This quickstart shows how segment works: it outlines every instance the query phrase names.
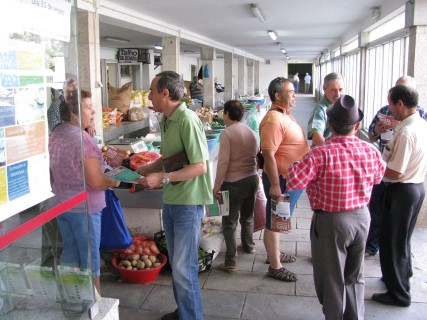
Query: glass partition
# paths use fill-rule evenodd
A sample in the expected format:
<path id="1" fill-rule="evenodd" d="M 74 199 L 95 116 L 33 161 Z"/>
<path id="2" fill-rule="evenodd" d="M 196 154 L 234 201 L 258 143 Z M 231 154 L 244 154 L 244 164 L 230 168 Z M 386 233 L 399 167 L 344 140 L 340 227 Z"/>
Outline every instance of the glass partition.
<path id="1" fill-rule="evenodd" d="M 65 86 L 74 83 L 74 89 L 78 88 L 76 9 L 76 0 L 3 0 L 0 15 L 2 26 L 0 33 L 0 319 L 38 318 L 61 319 L 68 317 L 75 319 L 87 319 L 96 300 L 90 264 L 86 269 L 79 269 L 72 261 L 61 261 L 61 252 L 64 246 L 56 218 L 78 205 L 83 206 L 85 211 L 82 216 L 87 220 L 86 196 L 83 166 L 81 170 L 83 179 L 74 186 L 73 191 L 59 197 L 52 192 L 50 172 L 49 134 L 60 121 L 59 112 Z M 74 152 L 81 166 L 83 154 L 81 133 L 77 138 L 80 148 Z M 90 251 L 85 258 L 90 262 Z"/>

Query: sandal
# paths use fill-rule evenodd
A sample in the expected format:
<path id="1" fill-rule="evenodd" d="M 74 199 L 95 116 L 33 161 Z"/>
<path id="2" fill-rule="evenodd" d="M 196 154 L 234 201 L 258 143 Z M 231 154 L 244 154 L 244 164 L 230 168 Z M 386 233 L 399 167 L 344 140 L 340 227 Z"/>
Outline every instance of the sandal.
<path id="1" fill-rule="evenodd" d="M 297 281 L 297 275 L 294 273 L 284 268 L 278 269 L 274 269 L 270 267 L 268 269 L 267 276 L 275 279 L 287 282 L 293 282 Z"/>
<path id="2" fill-rule="evenodd" d="M 289 254 L 285 254 L 284 252 L 280 252 L 280 262 L 283 263 L 292 263 L 296 261 L 296 257 Z M 269 264 L 268 257 L 265 262 L 267 264 Z"/>
<path id="3" fill-rule="evenodd" d="M 232 273 L 238 271 L 237 267 L 235 266 L 230 266 L 226 265 L 224 262 L 219 265 L 219 269 L 223 270 L 224 271 Z"/>

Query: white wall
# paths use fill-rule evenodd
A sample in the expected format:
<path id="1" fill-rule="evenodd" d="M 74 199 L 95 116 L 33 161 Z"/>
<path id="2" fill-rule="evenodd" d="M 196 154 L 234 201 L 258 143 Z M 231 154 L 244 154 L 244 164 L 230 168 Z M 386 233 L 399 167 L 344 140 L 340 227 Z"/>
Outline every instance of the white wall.
<path id="1" fill-rule="evenodd" d="M 260 62 L 260 72 L 259 70 L 260 76 L 260 93 L 268 96 L 268 87 L 270 83 L 274 78 L 282 76 L 283 77 L 287 77 L 288 73 L 288 68 L 287 61 L 283 60 L 270 60 L 270 64 L 267 64 Z"/>

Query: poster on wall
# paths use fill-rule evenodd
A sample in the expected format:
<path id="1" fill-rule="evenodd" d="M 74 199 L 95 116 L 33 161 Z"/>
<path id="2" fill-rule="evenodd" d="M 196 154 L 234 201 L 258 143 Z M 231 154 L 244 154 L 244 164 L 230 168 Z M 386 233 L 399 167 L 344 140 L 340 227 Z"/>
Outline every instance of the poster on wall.
<path id="1" fill-rule="evenodd" d="M 19 1 L 7 0 L 2 6 L 7 6 L 7 10 L 0 10 L 0 18 L 3 22 L 0 34 L 0 222 L 53 196 L 50 183 L 48 145 L 47 104 L 47 79 L 53 71 L 47 68 L 46 57 L 46 43 L 42 41 L 30 41 L 24 38 L 29 32 L 40 39 L 52 39 L 69 42 L 70 38 L 70 25 L 71 3 L 66 0 L 46 0 L 42 1 L 26 0 Z"/>

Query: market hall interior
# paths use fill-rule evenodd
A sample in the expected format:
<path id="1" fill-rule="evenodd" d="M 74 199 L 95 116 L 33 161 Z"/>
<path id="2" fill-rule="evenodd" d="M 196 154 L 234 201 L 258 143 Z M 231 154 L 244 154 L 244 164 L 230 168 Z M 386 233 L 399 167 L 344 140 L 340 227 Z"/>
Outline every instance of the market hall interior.
<path id="1" fill-rule="evenodd" d="M 329 72 L 340 72 L 345 78 L 346 93 L 354 97 L 365 114 L 360 137 L 367 140 L 367 127 L 379 108 L 387 104 L 387 92 L 399 76 L 406 74 L 413 76 L 417 82 L 421 105 L 427 106 L 426 44 L 427 0 L 406 1 L 368 0 L 354 2 L 328 1 L 323 6 L 315 0 L 289 4 L 270 0 L 255 4 L 223 0 L 211 3 L 194 3 L 188 0 L 179 1 L 179 7 L 171 1 L 110 1 L 80 0 L 71 2 L 75 10 L 71 26 L 70 43 L 76 43 L 63 51 L 63 56 L 48 62 L 54 64 L 55 73 L 45 91 L 60 86 L 69 74 L 77 75 L 80 87 L 91 90 L 96 111 L 95 120 L 97 135 L 106 144 L 126 134 L 133 135 L 147 132 L 148 120 L 124 123 L 110 127 L 103 126 L 102 107 L 110 105 L 108 87 L 119 88 L 131 81 L 135 90 L 148 91 L 150 81 L 158 73 L 165 70 L 173 70 L 181 74 L 187 84 L 202 70 L 205 105 L 219 111 L 224 102 L 232 98 L 263 97 L 266 101 L 260 112 L 260 117 L 269 105 L 267 90 L 268 83 L 277 76 L 292 78 L 297 71 L 301 82 L 295 111 L 299 123 L 306 124 L 311 110 L 323 94 L 322 81 Z M 203 290 L 206 316 L 213 319 L 226 318 L 258 319 L 264 317 L 256 312 L 264 313 L 265 319 L 280 317 L 290 312 L 286 306 L 295 305 L 295 313 L 290 318 L 314 319 L 322 315 L 311 284 L 308 236 L 309 223 L 311 212 L 305 197 L 297 207 L 293 231 L 282 239 L 287 248 L 295 246 L 295 254 L 302 257 L 294 268 L 300 269 L 303 280 L 295 284 L 273 285 L 262 275 L 264 254 L 261 233 L 256 234 L 257 252 L 254 256 L 241 255 L 244 270 L 233 278 L 217 269 L 221 256 L 215 260 L 210 271 L 201 274 L 199 279 Z M 114 275 L 103 273 L 104 297 L 120 298 L 120 317 L 135 313 L 144 319 L 148 315 L 158 316 L 173 309 L 169 276 L 166 270 L 154 284 L 145 286 L 117 283 Z M 1 219 L 0 234 L 2 238 L 0 260 L 31 265 L 41 248 L 40 227 L 30 231 L 21 226 L 37 217 L 39 224 L 48 219 L 48 211 L 34 212 L 22 209 L 14 216 Z M 406 310 L 384 308 L 367 302 L 367 319 L 383 315 L 392 318 L 421 319 L 426 308 L 424 279 L 427 266 L 425 258 L 425 229 L 427 225 L 427 206 L 424 202 L 418 221 L 412 247 L 416 268 L 416 275 L 413 280 L 414 304 Z M 134 202 L 125 209 L 125 215 L 131 225 L 142 219 L 147 227 L 144 231 L 149 235 L 161 229 L 160 212 L 154 203 L 159 199 L 142 196 L 137 200 L 147 206 L 140 210 Z M 379 279 L 379 262 L 377 256 L 366 260 L 367 295 L 382 289 Z M 305 73 L 311 73 L 312 81 L 308 94 L 301 93 Z M 230 309 L 214 307 L 228 302 L 215 297 L 226 297 L 230 301 L 238 301 Z M 24 309 L 31 304 L 19 295 L 17 305 Z M 158 301 L 169 301 L 167 309 L 158 305 Z M 0 215 L 6 211 L 6 205 L 0 204 Z M 30 306 L 31 311 L 43 312 L 36 306 Z M 290 12 L 285 20 L 279 12 Z M 300 317 L 301 310 L 309 312 L 304 317 Z M 218 84 L 224 87 L 223 91 L 217 91 Z M 292 303 L 298 296 L 302 302 Z M 240 286 L 242 291 L 233 291 Z"/>

